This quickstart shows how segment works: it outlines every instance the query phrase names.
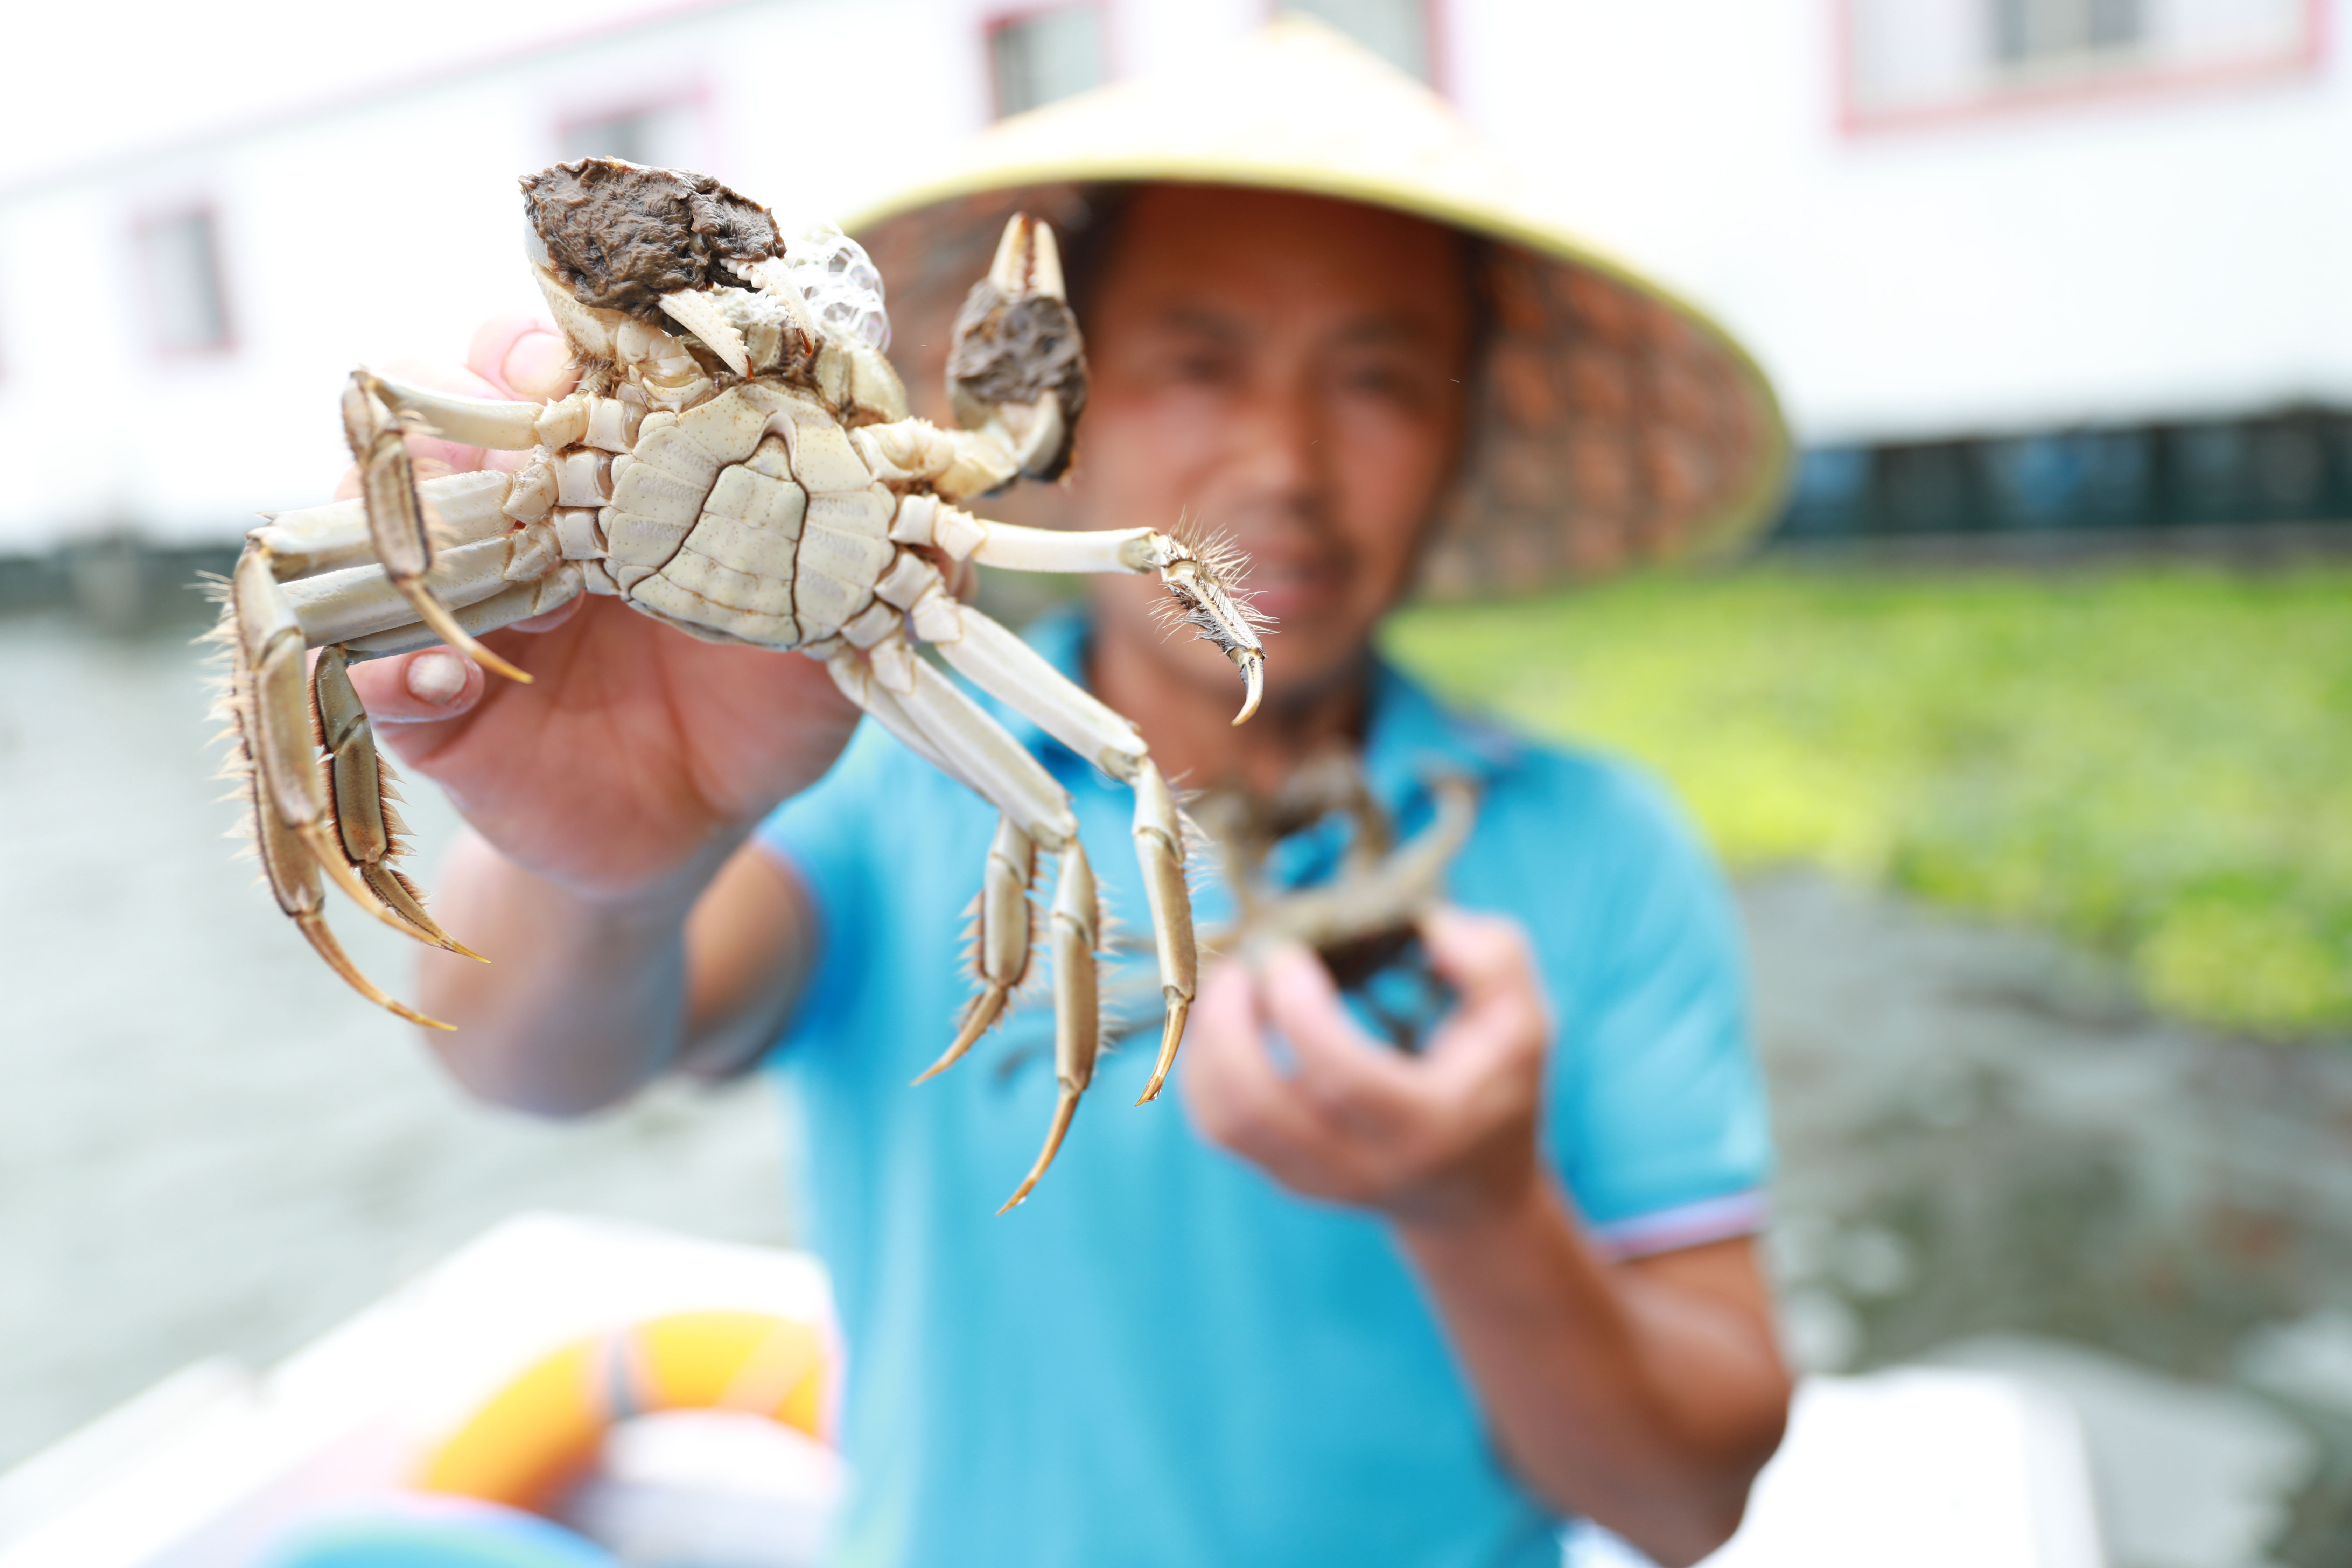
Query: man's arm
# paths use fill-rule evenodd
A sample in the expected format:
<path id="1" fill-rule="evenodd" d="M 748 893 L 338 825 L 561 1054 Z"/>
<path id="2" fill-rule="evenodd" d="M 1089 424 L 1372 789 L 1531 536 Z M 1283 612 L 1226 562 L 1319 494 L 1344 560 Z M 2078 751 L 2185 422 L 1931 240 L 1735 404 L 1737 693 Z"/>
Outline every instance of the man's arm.
<path id="1" fill-rule="evenodd" d="M 748 843 L 728 852 L 713 875 L 703 864 L 683 868 L 671 884 L 621 900 L 587 900 L 509 861 L 470 834 L 450 856 L 441 905 L 445 918 L 469 930 L 499 933 L 494 967 L 433 953 L 425 960 L 423 1001 L 460 1027 L 429 1040 L 451 1073 L 481 1099 L 542 1115 L 573 1116 L 619 1102 L 666 1072 L 714 1080 L 743 1068 L 773 1041 L 790 1017 L 815 965 L 815 924 L 807 891 L 773 855 Z"/>
<path id="2" fill-rule="evenodd" d="M 1463 1000 L 1421 1058 L 1403 1058 L 1370 1039 L 1348 1018 L 1322 967 L 1298 949 L 1275 955 L 1256 978 L 1230 964 L 1210 979 L 1185 1059 L 1184 1097 L 1202 1131 L 1305 1195 L 1377 1208 L 1391 1218 L 1467 1369 L 1502 1449 L 1528 1485 L 1559 1510 L 1591 1517 L 1665 1563 L 1692 1563 L 1736 1530 L 1752 1479 L 1779 1444 L 1790 1387 L 1774 1342 L 1769 1299 L 1750 1245 L 1738 1240 L 1613 1265 L 1593 1250 L 1537 1146 L 1543 1064 L 1551 1026 L 1519 928 L 1505 920 L 1445 911 L 1426 923 L 1433 955 Z M 1285 1075 L 1264 1049 L 1266 1030 L 1279 1030 L 1297 1064 Z"/>

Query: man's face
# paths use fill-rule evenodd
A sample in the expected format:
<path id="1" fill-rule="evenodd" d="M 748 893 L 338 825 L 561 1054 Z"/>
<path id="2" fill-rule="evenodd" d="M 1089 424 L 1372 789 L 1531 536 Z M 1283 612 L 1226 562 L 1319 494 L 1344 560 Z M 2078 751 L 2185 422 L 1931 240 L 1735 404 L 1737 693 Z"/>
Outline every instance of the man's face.
<path id="1" fill-rule="evenodd" d="M 1275 626 L 1266 644 L 1268 701 L 1279 707 L 1312 698 L 1351 670 L 1378 618 L 1402 591 L 1424 523 L 1452 469 L 1461 437 L 1470 333 L 1467 281 L 1460 241 L 1435 225 L 1360 205 L 1280 193 L 1193 186 L 1151 186 L 1133 199 L 1101 279 L 1087 333 L 1093 388 L 1081 437 L 1079 488 L 1092 526 L 1171 528 L 1181 519 L 1202 533 L 1228 535 L 1251 560 L 1247 586 Z M 1148 637 L 1153 655 L 1188 681 L 1230 689 L 1233 671 L 1211 646 L 1191 637 L 1162 637 L 1150 616 L 1160 590 L 1146 578 L 1097 580 L 1105 635 Z"/>

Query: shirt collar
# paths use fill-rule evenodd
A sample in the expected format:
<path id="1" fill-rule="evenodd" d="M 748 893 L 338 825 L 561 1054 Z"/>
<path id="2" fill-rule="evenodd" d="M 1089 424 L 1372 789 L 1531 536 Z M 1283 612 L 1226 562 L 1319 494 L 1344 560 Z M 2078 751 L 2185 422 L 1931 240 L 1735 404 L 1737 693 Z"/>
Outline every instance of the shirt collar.
<path id="1" fill-rule="evenodd" d="M 1418 681 L 1376 652 L 1370 696 L 1365 764 L 1373 795 L 1394 813 L 1418 802 L 1433 777 L 1465 774 L 1485 784 L 1517 764 L 1525 753 L 1525 742 L 1505 730 L 1449 709 Z M 1072 605 L 1050 610 L 1033 620 L 1024 637 L 1060 672 L 1083 687 L 1089 623 L 1083 607 Z M 1014 736 L 1059 773 L 1086 765 L 1027 719 L 999 707 L 997 711 Z"/>

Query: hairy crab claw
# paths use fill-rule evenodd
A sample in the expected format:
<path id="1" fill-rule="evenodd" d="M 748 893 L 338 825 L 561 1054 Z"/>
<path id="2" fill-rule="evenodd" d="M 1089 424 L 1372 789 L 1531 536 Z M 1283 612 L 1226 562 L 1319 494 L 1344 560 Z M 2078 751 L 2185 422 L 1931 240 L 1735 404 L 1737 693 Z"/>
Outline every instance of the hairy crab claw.
<path id="1" fill-rule="evenodd" d="M 1087 392 L 1084 354 L 1050 229 L 1016 216 L 958 321 L 949 377 L 961 429 L 914 418 L 890 363 L 881 280 L 856 241 L 826 225 L 782 237 L 767 209 L 703 175 L 590 158 L 526 177 L 527 260 L 582 371 L 573 394 L 549 405 L 457 397 L 361 369 L 343 393 L 344 425 L 363 479 L 359 500 L 277 515 L 249 533 L 217 635 L 231 657 L 226 702 L 268 879 L 281 907 L 335 970 L 375 1003 L 429 1024 L 368 982 L 336 944 L 321 915 L 327 882 L 407 935 L 459 952 L 394 864 L 403 849 L 389 773 L 345 674 L 347 662 L 445 642 L 515 679 L 529 679 L 474 639 L 591 595 L 606 595 L 698 639 L 814 657 L 874 721 L 998 812 L 970 955 L 976 993 L 937 1072 L 971 1048 L 1042 963 L 1052 969 L 1057 1098 L 1045 1147 L 1011 1201 L 1025 1199 L 1054 1158 L 1097 1062 L 1101 907 L 1067 795 L 1039 762 L 945 673 L 961 675 L 1135 791 L 1133 841 L 1155 934 L 1166 1024 L 1146 1099 L 1160 1089 L 1178 1047 L 1197 981 L 1181 816 L 1134 724 L 1065 678 L 1024 641 L 947 590 L 962 569 L 1157 574 L 1174 616 L 1216 644 L 1244 674 L 1246 719 L 1263 689 L 1258 620 L 1234 589 L 1242 563 L 1232 552 L 1148 528 L 1062 532 L 986 521 L 960 504 L 1026 478 L 1051 479 L 1067 469 Z M 470 446 L 529 454 L 520 467 L 416 480 L 403 437 L 419 427 Z M 1050 862 L 1056 890 L 1034 921 L 1030 901 Z"/>
<path id="2" fill-rule="evenodd" d="M 1050 227 L 1023 213 L 1008 223 L 987 276 L 972 289 L 956 321 L 956 345 L 947 370 L 951 405 L 960 425 L 996 435 L 1012 453 L 1024 478 L 1055 480 L 1066 470 L 1073 453 L 1076 423 L 1086 405 L 1087 386 L 1082 334 L 1068 303 L 1057 246 Z"/>

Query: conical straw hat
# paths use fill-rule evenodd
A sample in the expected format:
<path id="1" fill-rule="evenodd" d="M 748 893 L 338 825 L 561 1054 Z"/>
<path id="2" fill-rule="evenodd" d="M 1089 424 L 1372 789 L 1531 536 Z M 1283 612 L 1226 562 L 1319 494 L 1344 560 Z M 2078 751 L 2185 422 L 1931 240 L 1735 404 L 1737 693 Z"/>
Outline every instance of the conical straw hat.
<path id="1" fill-rule="evenodd" d="M 1279 188 L 1383 205 L 1456 226 L 1487 242 L 1485 279 L 1493 322 L 1465 471 L 1443 510 L 1418 585 L 1443 599 L 1519 592 L 1737 544 L 1770 519 L 1788 469 L 1788 437 L 1769 383 L 1739 344 L 1703 313 L 1568 229 L 1524 179 L 1481 142 L 1436 95 L 1318 22 L 1287 17 L 1182 76 L 1123 82 L 1004 121 L 971 142 L 936 178 L 897 195 L 850 223 L 888 281 L 895 357 L 920 411 L 940 416 L 944 358 L 953 315 L 1012 211 L 1038 212 L 1067 233 L 1084 226 L 1104 185 L 1167 181 Z M 1066 493 L 1027 486 L 1000 500 L 999 516 L 1078 526 Z"/>

